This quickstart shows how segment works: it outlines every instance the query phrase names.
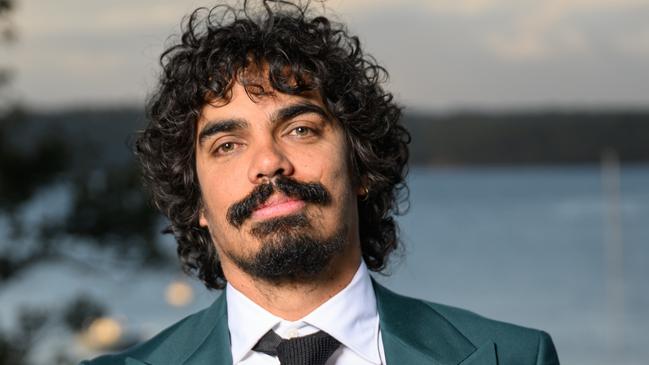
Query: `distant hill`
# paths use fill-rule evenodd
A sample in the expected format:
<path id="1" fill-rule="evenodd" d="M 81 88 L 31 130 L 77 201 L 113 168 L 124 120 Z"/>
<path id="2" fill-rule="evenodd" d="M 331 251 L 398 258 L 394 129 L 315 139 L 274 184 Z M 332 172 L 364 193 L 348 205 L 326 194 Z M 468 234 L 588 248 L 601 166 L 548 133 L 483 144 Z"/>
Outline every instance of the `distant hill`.
<path id="1" fill-rule="evenodd" d="M 418 165 L 553 164 L 576 164 L 598 162 L 605 149 L 614 149 L 624 162 L 649 162 L 649 111 L 623 112 L 550 112 L 470 113 L 433 114 L 413 113 L 404 115 L 404 122 L 412 134 L 411 163 Z M 133 159 L 128 144 L 135 132 L 145 124 L 144 111 L 134 108 L 113 108 L 109 109 L 70 110 L 53 113 L 27 113 L 28 122 L 23 131 L 21 139 L 34 134 L 53 133 L 65 139 L 73 151 L 79 151 L 74 158 L 76 164 L 87 165 L 97 163 L 120 163 Z"/>
<path id="2" fill-rule="evenodd" d="M 411 150 L 413 162 L 418 164 L 439 165 L 480 164 L 568 164 L 598 162 L 605 150 L 614 150 L 623 162 L 649 162 L 649 111 L 641 112 L 553 112 L 517 112 L 496 114 L 462 113 L 443 115 L 433 115 L 417 114 L 406 115 L 404 120 L 413 135 Z"/>

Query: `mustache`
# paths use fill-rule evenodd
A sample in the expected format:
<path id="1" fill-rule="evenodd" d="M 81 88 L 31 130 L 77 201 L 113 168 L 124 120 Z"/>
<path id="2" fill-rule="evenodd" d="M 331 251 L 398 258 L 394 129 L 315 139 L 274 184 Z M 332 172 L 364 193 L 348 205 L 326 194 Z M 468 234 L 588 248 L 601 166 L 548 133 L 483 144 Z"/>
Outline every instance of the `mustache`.
<path id="1" fill-rule="evenodd" d="M 289 197 L 299 199 L 307 203 L 311 203 L 319 205 L 327 205 L 331 200 L 331 195 L 323 185 L 315 182 L 311 183 L 304 183 L 288 177 L 279 177 L 271 182 L 259 185 L 253 189 L 251 193 L 243 199 L 235 203 L 228 209 L 226 218 L 229 223 L 238 228 L 250 217 L 255 210 L 266 202 L 274 192 L 280 192 Z"/>

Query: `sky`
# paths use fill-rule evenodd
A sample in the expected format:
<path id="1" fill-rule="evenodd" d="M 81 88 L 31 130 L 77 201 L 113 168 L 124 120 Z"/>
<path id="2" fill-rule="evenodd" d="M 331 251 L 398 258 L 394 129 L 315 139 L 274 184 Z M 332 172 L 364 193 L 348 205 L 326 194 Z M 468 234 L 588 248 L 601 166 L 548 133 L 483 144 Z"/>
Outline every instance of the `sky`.
<path id="1" fill-rule="evenodd" d="M 347 24 L 351 32 L 359 36 L 366 51 L 374 56 L 391 74 L 386 88 L 395 94 L 397 100 L 408 108 L 424 111 L 467 109 L 497 109 L 554 107 L 569 108 L 649 107 L 649 0 L 331 0 L 326 3 L 328 16 Z M 17 6 L 12 18 L 18 40 L 9 47 L 0 48 L 0 66 L 10 66 L 14 74 L 10 91 L 14 98 L 24 104 L 40 109 L 124 104 L 141 105 L 154 86 L 159 69 L 157 59 L 171 35 L 178 35 L 180 20 L 195 7 L 215 4 L 209 1 L 147 0 L 90 1 L 86 0 L 17 0 Z"/>

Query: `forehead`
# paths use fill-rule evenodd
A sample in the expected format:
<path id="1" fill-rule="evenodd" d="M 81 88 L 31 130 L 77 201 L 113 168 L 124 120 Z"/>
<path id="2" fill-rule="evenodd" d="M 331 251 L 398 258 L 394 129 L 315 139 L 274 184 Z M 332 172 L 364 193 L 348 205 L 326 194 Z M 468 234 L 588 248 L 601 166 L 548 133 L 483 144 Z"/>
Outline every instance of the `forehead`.
<path id="1" fill-rule="evenodd" d="M 261 121 L 269 121 L 280 110 L 293 106 L 312 106 L 311 111 L 321 114 L 329 119 L 334 119 L 327 109 L 318 91 L 310 91 L 295 95 L 284 93 L 272 88 L 268 80 L 263 84 L 244 85 L 241 81 L 234 81 L 226 97 L 210 100 L 203 107 L 198 122 L 198 132 L 207 123 L 223 119 L 240 120 L 255 124 Z"/>

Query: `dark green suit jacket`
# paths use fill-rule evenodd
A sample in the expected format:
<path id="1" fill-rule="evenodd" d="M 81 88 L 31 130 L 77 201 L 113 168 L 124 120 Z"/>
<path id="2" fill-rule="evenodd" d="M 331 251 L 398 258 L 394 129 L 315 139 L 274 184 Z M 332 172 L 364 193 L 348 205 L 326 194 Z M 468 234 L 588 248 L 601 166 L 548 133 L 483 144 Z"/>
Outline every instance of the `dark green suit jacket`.
<path id="1" fill-rule="evenodd" d="M 551 338 L 544 332 L 490 320 L 464 310 L 423 301 L 398 295 L 374 282 L 380 320 L 380 328 L 388 365 L 432 364 L 436 365 L 547 365 L 559 363 Z M 221 295 L 210 307 L 187 317 L 163 331 L 150 340 L 123 353 L 103 356 L 90 361 L 82 362 L 82 365 L 211 365 L 232 364 L 229 337 L 225 296 Z"/>

